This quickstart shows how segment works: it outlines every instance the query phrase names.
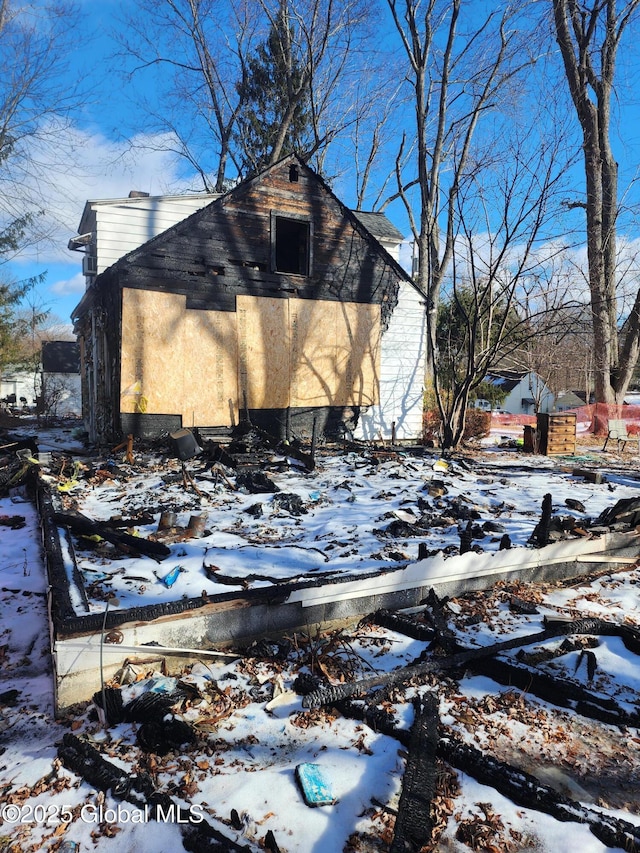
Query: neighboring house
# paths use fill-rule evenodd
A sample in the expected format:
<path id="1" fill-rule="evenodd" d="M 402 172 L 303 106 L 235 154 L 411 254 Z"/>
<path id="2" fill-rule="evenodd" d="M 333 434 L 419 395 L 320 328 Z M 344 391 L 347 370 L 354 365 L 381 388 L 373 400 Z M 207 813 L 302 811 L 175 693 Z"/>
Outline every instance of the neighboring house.
<path id="1" fill-rule="evenodd" d="M 585 395 L 583 391 L 581 396 L 578 392 L 571 391 L 558 392 L 555 402 L 554 410 L 559 412 L 576 409 L 585 406 Z"/>
<path id="2" fill-rule="evenodd" d="M 538 412 L 549 412 L 553 410 L 554 404 L 554 396 L 541 377 L 533 371 L 499 370 L 492 370 L 485 376 L 485 380 L 492 383 L 502 391 L 506 392 L 506 396 L 498 408 L 509 414 L 534 414 Z"/>
<path id="3" fill-rule="evenodd" d="M 80 348 L 78 342 L 60 341 L 44 341 L 42 345 L 41 360 L 41 389 L 42 409 L 45 414 L 57 416 L 82 415 L 82 407 L 80 371 Z"/>
<path id="4" fill-rule="evenodd" d="M 404 239 L 402 234 L 389 220 L 384 213 L 377 212 L 352 211 L 354 214 L 370 233 L 374 235 L 378 241 L 397 262 L 400 262 L 400 246 Z"/>
<path id="5" fill-rule="evenodd" d="M 283 437 L 310 435 L 314 424 L 328 436 L 347 432 L 365 438 L 417 439 L 421 434 L 424 372 L 425 315 L 422 297 L 395 258 L 379 243 L 376 230 L 392 249 L 402 237 L 382 215 L 355 213 L 341 203 L 320 176 L 292 155 L 239 185 L 102 269 L 99 248 L 115 239 L 102 235 L 99 218 L 91 238 L 98 251 L 97 274 L 73 314 L 83 354 L 83 414 L 91 440 L 109 440 L 125 433 L 153 437 L 183 427 L 228 431 L 247 413 L 253 423 Z M 78 244 L 86 235 L 86 208 Z"/>
<path id="6" fill-rule="evenodd" d="M 30 406 L 35 405 L 37 396 L 40 392 L 40 377 L 37 371 L 27 371 L 20 367 L 9 365 L 3 369 L 0 381 L 0 401 L 9 406 Z"/>

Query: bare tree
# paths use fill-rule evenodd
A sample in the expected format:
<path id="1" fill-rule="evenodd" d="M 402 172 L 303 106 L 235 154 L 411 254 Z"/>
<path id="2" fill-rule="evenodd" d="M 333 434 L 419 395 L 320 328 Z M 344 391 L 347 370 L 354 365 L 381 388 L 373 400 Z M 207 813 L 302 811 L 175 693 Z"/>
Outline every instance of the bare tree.
<path id="1" fill-rule="evenodd" d="M 124 56 L 131 65 L 126 74 L 130 80 L 140 76 L 154 81 L 154 102 L 141 99 L 141 113 L 148 131 L 150 118 L 165 146 L 187 161 L 190 170 L 196 172 L 206 190 L 223 192 L 229 180 L 245 177 L 256 157 L 247 148 L 247 137 L 238 130 L 238 120 L 247 108 L 251 69 L 260 46 L 272 37 L 278 39 L 278 62 L 296 72 L 284 77 L 287 94 L 278 113 L 268 153 L 259 160 L 270 164 L 279 158 L 297 109 L 304 100 L 310 131 L 302 157 L 320 160 L 327 147 L 354 119 L 355 68 L 363 54 L 354 49 L 369 13 L 363 0 L 265 0 L 140 0 L 135 10 L 127 15 L 125 34 L 118 36 Z"/>
<path id="2" fill-rule="evenodd" d="M 538 374 L 555 395 L 569 391 L 578 391 L 588 403 L 593 391 L 593 343 L 587 285 L 579 262 L 581 252 L 558 243 L 556 246 L 542 245 L 535 275 L 522 283 L 521 309 L 533 333 L 520 347 L 497 366 L 509 369 L 524 370 Z"/>
<path id="3" fill-rule="evenodd" d="M 358 93 L 362 103 L 357 108 L 355 121 L 351 129 L 351 142 L 353 150 L 352 173 L 355 185 L 356 209 L 360 210 L 365 209 L 365 202 L 373 185 L 374 199 L 367 208 L 382 212 L 391 202 L 388 187 L 395 178 L 395 171 L 387 169 L 388 155 L 397 133 L 396 117 L 402 104 L 398 94 L 403 85 L 396 82 L 401 73 L 387 59 L 386 63 L 381 61 L 381 65 L 386 67 L 388 74 L 380 73 L 376 75 L 379 86 L 375 92 L 370 89 Z M 385 165 L 380 169 L 381 161 Z"/>
<path id="4" fill-rule="evenodd" d="M 83 94 L 66 77 L 68 58 L 73 42 L 73 21 L 77 18 L 73 3 L 44 2 L 29 4 L 20 4 L 11 0 L 0 0 L 0 55 L 3 71 L 0 77 L 0 261 L 5 261 L 26 244 L 44 236 L 40 224 L 39 214 L 46 205 L 48 181 L 47 169 L 40 159 L 46 160 L 52 149 L 64 153 L 65 130 L 70 126 L 70 115 L 82 100 Z"/>
<path id="5" fill-rule="evenodd" d="M 440 289 L 453 255 L 458 197 L 466 175 L 477 170 L 478 162 L 473 155 L 473 141 L 481 118 L 496 108 L 496 103 L 509 80 L 530 61 L 522 35 L 514 23 L 515 10 L 508 6 L 501 11 L 491 10 L 484 16 L 475 14 L 463 27 L 461 19 L 463 8 L 461 0 L 446 2 L 439 0 L 387 0 L 395 26 L 407 57 L 407 77 L 412 89 L 416 128 L 415 143 L 404 138 L 397 160 L 398 192 L 406 207 L 417 250 L 417 269 L 416 282 L 426 297 L 431 361 L 436 353 L 436 315 Z M 412 188 L 418 197 L 413 205 Z"/>
<path id="6" fill-rule="evenodd" d="M 126 75 L 129 82 L 140 77 L 153 83 L 154 97 L 151 102 L 142 97 L 140 107 L 147 131 L 150 120 L 164 146 L 183 158 L 199 176 L 205 190 L 221 192 L 225 189 L 229 161 L 233 159 L 232 137 L 241 103 L 239 88 L 246 77 L 246 62 L 259 26 L 254 3 L 221 3 L 216 0 L 140 0 L 135 9 L 127 14 L 124 28 L 117 36 L 122 48 L 122 56 L 129 64 Z"/>
<path id="7" fill-rule="evenodd" d="M 550 331 L 559 318 L 555 310 L 567 304 L 566 290 L 540 287 L 539 268 L 544 261 L 539 244 L 554 219 L 558 206 L 563 173 L 557 145 L 529 145 L 525 133 L 518 147 L 505 151 L 498 161 L 481 169 L 461 183 L 452 215 L 453 227 L 451 262 L 442 280 L 442 304 L 436 324 L 434 390 L 442 424 L 442 444 L 445 449 L 455 448 L 463 437 L 469 396 L 484 378 L 489 368 L 521 351 L 538 332 L 542 318 Z M 447 311 L 454 320 L 442 323 L 443 311 Z M 550 242 L 548 253 L 556 251 Z"/>
<path id="8" fill-rule="evenodd" d="M 555 30 L 569 90 L 581 128 L 586 188 L 585 201 L 577 203 L 585 209 L 589 284 L 595 355 L 595 392 L 597 403 L 618 404 L 622 402 L 640 354 L 640 288 L 636 292 L 622 332 L 618 330 L 617 222 L 619 213 L 618 190 L 618 167 L 611 146 L 611 101 L 615 91 L 615 73 L 617 56 L 623 34 L 640 5 L 640 0 L 630 0 L 619 9 L 617 0 L 595 0 L 589 3 L 576 0 L 553 0 Z"/>
<path id="9" fill-rule="evenodd" d="M 559 136 L 536 132 L 545 115 L 531 116 L 531 102 L 523 109 L 527 79 L 534 74 L 538 40 L 536 25 L 528 20 L 528 5 L 492 4 L 483 11 L 456 1 L 386 0 L 406 55 L 415 117 L 415 137 L 404 136 L 396 161 L 398 193 L 406 208 L 417 251 L 416 282 L 426 298 L 428 337 L 428 364 L 442 422 L 444 448 L 454 448 L 462 438 L 468 399 L 491 365 L 521 344 L 530 320 L 516 309 L 523 283 L 531 278 L 539 259 L 535 246 L 553 232 L 551 207 L 561 176 Z M 458 317 L 455 338 L 439 341 L 438 310 L 441 293 Z"/>

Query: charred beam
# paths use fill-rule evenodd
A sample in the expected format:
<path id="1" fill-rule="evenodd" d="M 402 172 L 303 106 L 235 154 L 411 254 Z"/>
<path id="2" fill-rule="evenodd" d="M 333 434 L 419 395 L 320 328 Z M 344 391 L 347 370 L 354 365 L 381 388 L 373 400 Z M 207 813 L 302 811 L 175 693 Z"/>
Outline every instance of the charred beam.
<path id="1" fill-rule="evenodd" d="M 52 519 L 58 524 L 69 528 L 78 534 L 88 536 L 97 535 L 124 551 L 130 553 L 142 554 L 156 560 L 162 560 L 171 553 L 170 548 L 162 543 L 149 540 L 116 530 L 106 523 L 96 522 L 78 512 L 55 512 Z"/>
<path id="2" fill-rule="evenodd" d="M 452 737 L 440 738 L 438 745 L 438 755 L 454 767 L 470 775 L 478 781 L 494 788 L 517 805 L 544 812 L 563 822 L 571 821 L 588 825 L 592 834 L 608 847 L 621 848 L 627 851 L 640 851 L 640 828 L 624 820 L 598 812 L 572 800 L 539 781 L 536 777 L 515 768 Z"/>
<path id="3" fill-rule="evenodd" d="M 536 777 L 482 752 L 469 744 L 465 744 L 451 735 L 438 738 L 436 757 L 498 791 L 517 805 L 545 813 L 563 822 L 571 821 L 588 825 L 591 832 L 605 845 L 636 853 L 640 852 L 640 828 L 624 820 L 601 813 L 572 800 L 539 781 Z M 342 714 L 371 724 L 373 718 L 372 709 L 352 700 L 345 700 L 335 704 Z M 374 729 L 394 738 L 411 750 L 412 733 L 406 729 L 397 727 L 388 715 Z"/>
<path id="4" fill-rule="evenodd" d="M 437 699 L 432 693 L 414 701 L 414 710 L 415 714 L 409 742 L 409 751 L 395 825 L 393 842 L 390 847 L 390 853 L 405 853 L 405 851 L 418 851 L 430 840 L 433 826 L 430 814 L 432 800 L 435 794 L 437 781 L 436 760 L 438 737 L 438 724 Z"/>
<path id="5" fill-rule="evenodd" d="M 636 727 L 640 725 L 640 713 L 627 711 L 610 698 L 598 695 L 581 686 L 533 669 L 525 665 L 497 657 L 476 660 L 470 664 L 470 668 L 475 672 L 486 676 L 503 685 L 517 688 L 560 707 L 570 708 L 583 716 L 613 725 L 632 726 Z"/>
<path id="6" fill-rule="evenodd" d="M 483 647 L 458 652 L 441 657 L 408 665 L 392 672 L 369 677 L 353 682 L 331 686 L 317 690 L 304 697 L 303 706 L 309 708 L 317 708 L 327 704 L 331 704 L 351 696 L 364 693 L 375 687 L 386 685 L 396 685 L 405 684 L 413 678 L 423 676 L 431 673 L 452 670 L 511 649 L 535 643 L 541 643 L 559 636 L 573 634 L 599 634 L 614 635 L 620 633 L 620 627 L 599 619 L 584 619 L 566 623 L 560 622 L 554 623 L 542 631 Z"/>
<path id="7" fill-rule="evenodd" d="M 177 817 L 183 836 L 185 849 L 202 853 L 226 853 L 230 852 L 251 853 L 258 848 L 239 844 L 217 830 L 204 820 L 200 812 L 193 816 L 190 810 L 181 808 L 169 795 L 156 790 L 152 779 L 147 773 L 133 776 L 105 759 L 93 746 L 70 733 L 66 733 L 57 751 L 63 765 L 100 791 L 111 791 L 111 795 L 118 800 L 125 800 L 141 808 L 148 807 L 148 813 L 155 819 L 171 814 Z"/>
<path id="8" fill-rule="evenodd" d="M 404 635 L 416 640 L 429 641 L 435 637 L 435 632 L 433 628 L 417 620 L 414 616 L 399 612 L 392 611 L 385 609 L 379 609 L 371 616 L 364 620 Z"/>

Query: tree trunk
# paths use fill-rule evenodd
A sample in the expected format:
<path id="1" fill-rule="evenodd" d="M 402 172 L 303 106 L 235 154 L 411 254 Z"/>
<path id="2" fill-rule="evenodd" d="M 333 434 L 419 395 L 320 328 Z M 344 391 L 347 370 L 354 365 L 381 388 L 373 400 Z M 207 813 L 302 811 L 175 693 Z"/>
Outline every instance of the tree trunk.
<path id="1" fill-rule="evenodd" d="M 579 7 L 576 0 L 553 0 L 555 28 L 570 92 L 582 131 L 586 188 L 585 200 L 588 273 L 594 341 L 594 373 L 596 402 L 613 405 L 622 403 L 638 358 L 640 337 L 639 292 L 636 303 L 625 324 L 622 348 L 619 342 L 617 319 L 616 264 L 616 221 L 618 213 L 618 169 L 610 144 L 610 103 L 614 88 L 616 54 L 623 30 L 638 6 L 640 0 L 630 0 L 618 14 L 616 0 L 610 0 Z"/>

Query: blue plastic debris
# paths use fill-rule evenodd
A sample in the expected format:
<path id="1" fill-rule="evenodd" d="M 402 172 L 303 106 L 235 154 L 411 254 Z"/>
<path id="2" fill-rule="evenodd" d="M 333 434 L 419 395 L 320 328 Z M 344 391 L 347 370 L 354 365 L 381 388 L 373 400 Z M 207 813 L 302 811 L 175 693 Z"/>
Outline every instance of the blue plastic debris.
<path id="1" fill-rule="evenodd" d="M 330 782 L 325 775 L 323 770 L 318 764 L 310 763 L 305 763 L 297 766 L 295 771 L 297 780 L 301 790 L 305 803 L 309 806 L 313 807 L 327 805 L 331 805 L 335 803 L 335 798 L 332 791 Z"/>
<path id="2" fill-rule="evenodd" d="M 164 584 L 167 588 L 171 588 L 174 585 L 180 574 L 184 570 L 182 566 L 176 565 L 165 577 L 161 579 Z"/>
<path id="3" fill-rule="evenodd" d="M 171 693 L 177 689 L 177 679 L 173 677 L 161 676 L 148 679 L 147 687 L 150 692 L 157 693 Z"/>

